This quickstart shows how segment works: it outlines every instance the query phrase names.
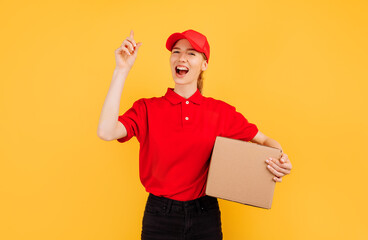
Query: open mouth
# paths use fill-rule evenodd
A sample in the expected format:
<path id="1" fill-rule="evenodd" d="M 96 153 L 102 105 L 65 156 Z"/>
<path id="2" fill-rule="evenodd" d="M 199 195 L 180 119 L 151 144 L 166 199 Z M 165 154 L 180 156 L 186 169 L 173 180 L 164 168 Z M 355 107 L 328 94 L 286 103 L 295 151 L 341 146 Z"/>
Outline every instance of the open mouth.
<path id="1" fill-rule="evenodd" d="M 176 66 L 178 67 L 175 67 L 175 72 L 176 70 L 177 75 L 181 76 L 185 76 L 189 71 L 189 69 L 185 67 L 180 66 Z"/>

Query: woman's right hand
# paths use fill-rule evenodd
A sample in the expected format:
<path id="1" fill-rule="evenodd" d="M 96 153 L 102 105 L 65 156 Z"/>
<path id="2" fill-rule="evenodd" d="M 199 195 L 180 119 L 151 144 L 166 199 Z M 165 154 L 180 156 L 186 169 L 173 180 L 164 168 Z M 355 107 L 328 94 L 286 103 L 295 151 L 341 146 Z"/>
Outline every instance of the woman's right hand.
<path id="1" fill-rule="evenodd" d="M 120 70 L 123 69 L 130 71 L 134 63 L 137 56 L 137 54 L 139 47 L 143 44 L 140 42 L 136 43 L 133 38 L 133 34 L 135 33 L 131 29 L 130 36 L 125 39 L 122 44 L 119 48 L 115 50 L 116 65 L 116 69 Z"/>

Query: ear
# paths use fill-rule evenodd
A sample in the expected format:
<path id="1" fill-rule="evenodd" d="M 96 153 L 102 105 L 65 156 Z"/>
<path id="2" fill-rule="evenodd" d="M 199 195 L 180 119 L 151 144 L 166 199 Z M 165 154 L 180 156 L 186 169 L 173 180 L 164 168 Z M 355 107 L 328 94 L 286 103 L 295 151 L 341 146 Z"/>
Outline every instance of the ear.
<path id="1" fill-rule="evenodd" d="M 202 63 L 201 70 L 204 71 L 208 68 L 208 65 L 207 60 L 204 60 Z"/>

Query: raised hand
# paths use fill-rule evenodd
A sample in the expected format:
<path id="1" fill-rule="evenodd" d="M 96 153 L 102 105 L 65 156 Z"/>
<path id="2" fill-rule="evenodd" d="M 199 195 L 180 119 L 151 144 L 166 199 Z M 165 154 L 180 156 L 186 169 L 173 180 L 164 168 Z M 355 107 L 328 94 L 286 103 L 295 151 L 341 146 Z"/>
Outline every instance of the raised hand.
<path id="1" fill-rule="evenodd" d="M 133 37 L 134 35 L 133 29 L 132 31 L 131 29 L 130 36 L 128 37 L 124 40 L 119 48 L 115 50 L 116 65 L 116 69 L 120 70 L 121 69 L 130 70 L 132 67 L 136 59 L 138 50 L 142 44 L 141 42 L 136 43 Z"/>

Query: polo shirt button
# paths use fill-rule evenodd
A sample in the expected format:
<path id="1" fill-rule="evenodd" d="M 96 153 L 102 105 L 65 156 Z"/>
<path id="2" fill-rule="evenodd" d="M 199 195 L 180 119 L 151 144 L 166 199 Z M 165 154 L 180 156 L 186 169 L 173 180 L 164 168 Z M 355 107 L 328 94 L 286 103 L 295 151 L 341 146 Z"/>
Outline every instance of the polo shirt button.
<path id="1" fill-rule="evenodd" d="M 188 120 L 190 118 L 186 117 L 185 116 L 185 120 Z"/>
<path id="2" fill-rule="evenodd" d="M 186 104 L 189 104 L 189 101 L 186 101 Z"/>

